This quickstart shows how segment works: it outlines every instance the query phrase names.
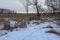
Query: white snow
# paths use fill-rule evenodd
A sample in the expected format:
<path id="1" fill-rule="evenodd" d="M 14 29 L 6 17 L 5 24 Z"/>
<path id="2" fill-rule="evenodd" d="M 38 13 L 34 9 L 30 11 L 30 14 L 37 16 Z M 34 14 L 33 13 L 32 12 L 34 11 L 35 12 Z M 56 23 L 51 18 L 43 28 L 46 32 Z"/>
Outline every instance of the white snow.
<path id="1" fill-rule="evenodd" d="M 2 36 L 8 33 L 8 31 L 6 30 L 0 30 L 0 36 Z"/>
<path id="2" fill-rule="evenodd" d="M 57 26 L 59 25 L 57 25 L 52 22 L 47 22 L 41 23 L 38 25 L 32 23 L 36 21 L 34 20 L 29 22 L 31 23 L 29 24 L 27 24 L 27 28 L 20 28 L 20 30 L 19 31 L 15 31 L 15 30 L 12 32 L 8 32 L 8 34 L 0 37 L 0 40 L 60 40 L 59 36 L 58 36 L 54 34 L 44 32 L 50 30 L 52 29 L 48 28 L 43 29 L 43 27 L 45 27 L 49 25 L 54 26 L 56 26 L 54 28 Z M 19 29 L 19 28 L 18 27 L 18 29 Z"/>
<path id="3" fill-rule="evenodd" d="M 17 22 L 17 21 L 12 20 L 8 21 L 10 22 L 10 26 L 13 27 L 14 27 Z"/>
<path id="4" fill-rule="evenodd" d="M 2 23 L 0 23 L 0 29 L 3 29 L 4 28 L 4 24 Z"/>

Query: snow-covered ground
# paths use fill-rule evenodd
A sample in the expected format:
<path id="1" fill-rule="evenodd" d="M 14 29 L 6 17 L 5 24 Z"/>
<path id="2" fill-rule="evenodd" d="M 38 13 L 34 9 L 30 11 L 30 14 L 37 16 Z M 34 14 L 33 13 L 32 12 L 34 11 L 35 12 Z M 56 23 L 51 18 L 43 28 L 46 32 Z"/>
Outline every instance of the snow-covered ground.
<path id="1" fill-rule="evenodd" d="M 31 20 L 29 24 L 27 24 L 27 28 L 17 28 L 17 31 L 15 28 L 13 32 L 8 32 L 8 34 L 3 36 L 0 36 L 0 40 L 60 40 L 60 36 L 59 36 L 55 34 L 50 33 L 46 33 L 46 31 L 51 30 L 51 28 L 43 28 L 46 27 L 49 25 L 53 27 L 53 29 L 57 31 L 60 32 L 59 29 L 60 31 L 60 28 L 58 29 L 55 27 L 59 27 L 58 25 L 53 22 L 46 22 L 38 24 L 38 25 L 32 23 L 35 22 L 36 22 L 36 20 L 32 20 L 32 22 Z"/>

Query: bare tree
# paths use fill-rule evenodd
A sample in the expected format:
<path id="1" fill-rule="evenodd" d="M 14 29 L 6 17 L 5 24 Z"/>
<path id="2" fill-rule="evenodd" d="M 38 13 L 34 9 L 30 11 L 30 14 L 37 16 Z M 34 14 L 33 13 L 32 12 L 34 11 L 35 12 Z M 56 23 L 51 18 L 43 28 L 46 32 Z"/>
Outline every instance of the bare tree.
<path id="1" fill-rule="evenodd" d="M 28 7 L 30 4 L 29 5 L 29 0 L 20 0 L 20 1 L 23 5 L 24 6 L 27 13 L 27 17 L 28 15 Z"/>
<path id="2" fill-rule="evenodd" d="M 38 0 L 33 0 L 29 2 L 31 3 L 30 4 L 34 6 L 35 6 L 37 12 L 37 16 L 40 16 L 39 11 L 39 9 Z"/>
<path id="3" fill-rule="evenodd" d="M 47 6 L 52 8 L 54 14 L 56 14 L 60 12 L 60 0 L 46 0 L 45 2 Z"/>
<path id="4" fill-rule="evenodd" d="M 28 8 L 31 4 L 32 5 L 35 7 L 37 14 L 37 16 L 40 16 L 40 14 L 39 14 L 41 9 L 42 12 L 43 10 L 41 7 L 41 3 L 40 6 L 38 0 L 25 0 L 25 2 L 21 0 L 20 0 L 21 2 L 24 6 L 26 10 L 28 16 Z"/>
<path id="5" fill-rule="evenodd" d="M 38 6 L 38 0 L 33 0 L 35 7 L 36 5 L 37 16 L 40 16 Z"/>
<path id="6" fill-rule="evenodd" d="M 40 11 L 43 11 L 41 5 L 40 3 L 39 5 L 39 0 L 33 0 L 31 1 L 29 0 L 30 5 L 33 5 L 36 10 L 37 14 L 37 16 L 40 16 L 39 12 L 40 14 Z"/>

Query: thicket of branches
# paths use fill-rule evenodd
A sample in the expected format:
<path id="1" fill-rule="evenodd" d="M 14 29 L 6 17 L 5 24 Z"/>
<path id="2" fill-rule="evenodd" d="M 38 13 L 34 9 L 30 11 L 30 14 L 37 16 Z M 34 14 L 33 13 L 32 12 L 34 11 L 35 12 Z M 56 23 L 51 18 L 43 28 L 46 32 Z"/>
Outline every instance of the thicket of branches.
<path id="1" fill-rule="evenodd" d="M 24 6 L 28 16 L 28 12 L 29 6 L 33 5 L 31 6 L 33 6 L 33 10 L 34 8 L 37 14 L 37 16 L 40 16 L 39 12 L 42 11 L 43 13 L 44 10 L 41 6 L 41 4 L 39 4 L 38 0 L 23 0 L 25 1 L 20 0 L 20 1 Z"/>
<path id="2" fill-rule="evenodd" d="M 22 0 L 19 1 L 24 5 L 26 11 L 28 16 L 28 9 L 29 9 L 29 6 L 33 5 L 34 8 L 33 9 L 35 9 L 36 12 L 37 14 L 37 16 L 40 16 L 40 14 L 38 13 L 45 11 L 44 8 L 42 8 L 42 6 L 41 6 L 42 4 L 39 2 L 39 0 L 24 0 L 24 1 Z M 49 10 L 47 11 L 48 13 L 54 13 L 54 14 L 60 13 L 60 0 L 45 0 L 45 4 L 48 7 L 47 10 Z M 49 11 L 49 12 L 48 11 Z"/>
<path id="3" fill-rule="evenodd" d="M 52 10 L 52 11 L 50 11 L 50 12 L 55 14 L 56 13 L 57 14 L 57 13 L 60 13 L 60 0 L 47 0 L 45 2 L 49 9 L 49 10 Z M 49 7 L 51 7 L 49 8 Z M 50 9 L 51 8 L 51 9 Z"/>

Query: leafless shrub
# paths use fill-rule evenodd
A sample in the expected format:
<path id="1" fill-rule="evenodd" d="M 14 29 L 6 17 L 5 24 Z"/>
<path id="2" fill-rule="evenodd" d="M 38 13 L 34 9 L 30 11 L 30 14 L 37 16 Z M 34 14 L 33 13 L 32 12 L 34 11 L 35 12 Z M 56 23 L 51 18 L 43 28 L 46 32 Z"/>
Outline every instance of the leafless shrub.
<path id="1" fill-rule="evenodd" d="M 29 18 L 29 20 L 35 20 L 37 18 L 32 16 L 31 16 L 27 18 Z"/>
<path id="2" fill-rule="evenodd" d="M 3 30 L 8 30 L 12 31 L 13 29 L 13 27 L 11 27 L 9 22 L 5 22 L 4 25 L 5 23 Z"/>
<path id="3" fill-rule="evenodd" d="M 26 22 L 27 24 L 27 20 L 23 19 L 22 21 L 17 21 L 19 22 L 15 25 L 18 27 L 23 28 L 27 27 Z"/>

